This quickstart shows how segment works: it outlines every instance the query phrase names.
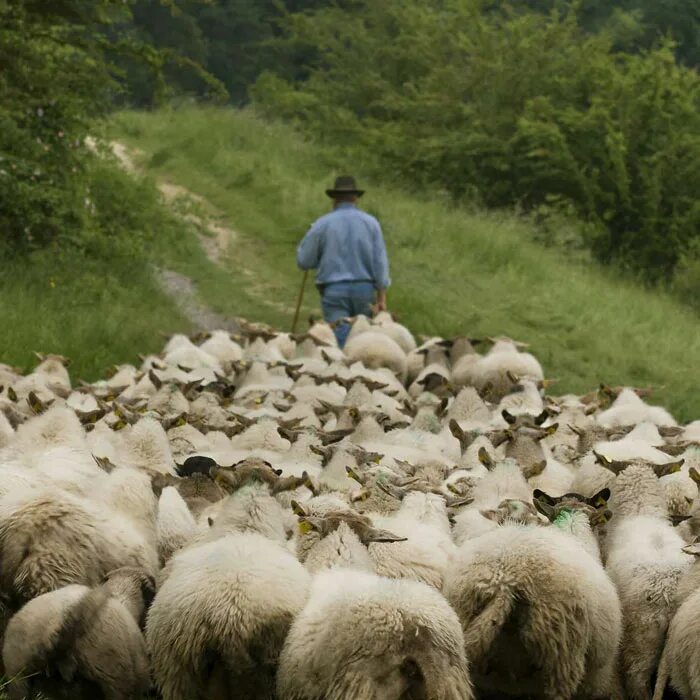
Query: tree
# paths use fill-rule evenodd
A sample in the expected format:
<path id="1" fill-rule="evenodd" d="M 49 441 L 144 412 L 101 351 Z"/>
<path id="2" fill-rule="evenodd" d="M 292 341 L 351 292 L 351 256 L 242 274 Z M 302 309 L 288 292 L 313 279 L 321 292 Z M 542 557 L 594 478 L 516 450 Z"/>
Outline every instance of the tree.
<path id="1" fill-rule="evenodd" d="M 357 0 L 350 11 L 337 6 L 289 17 L 289 31 L 294 40 L 312 48 L 308 81 L 290 81 L 271 74 L 261 77 L 254 91 L 259 106 L 272 114 L 293 119 L 344 150 L 355 149 L 385 174 L 396 173 L 405 182 L 447 190 L 456 198 L 468 197 L 490 207 L 516 206 L 526 210 L 557 206 L 573 211 L 591 224 L 590 248 L 603 261 L 615 260 L 652 280 L 669 279 L 680 259 L 691 249 L 700 232 L 700 210 L 695 193 L 700 172 L 700 80 L 697 72 L 677 65 L 670 42 L 653 51 L 630 55 L 616 50 L 610 33 L 591 34 L 581 30 L 576 13 L 486 10 L 478 0 L 444 0 L 427 5 L 419 0 Z"/>

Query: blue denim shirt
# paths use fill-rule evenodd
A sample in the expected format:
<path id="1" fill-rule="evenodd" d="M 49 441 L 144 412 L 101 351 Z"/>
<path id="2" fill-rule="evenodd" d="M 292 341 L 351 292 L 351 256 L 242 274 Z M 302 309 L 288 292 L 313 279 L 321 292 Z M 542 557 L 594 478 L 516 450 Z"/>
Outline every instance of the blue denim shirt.
<path id="1" fill-rule="evenodd" d="M 364 281 L 373 283 L 376 288 L 384 289 L 390 286 L 388 259 L 380 225 L 375 218 L 350 203 L 341 203 L 333 211 L 318 219 L 311 227 L 299 245 L 297 251 L 297 262 L 301 269 L 317 269 L 316 282 L 319 285 L 351 281 Z"/>

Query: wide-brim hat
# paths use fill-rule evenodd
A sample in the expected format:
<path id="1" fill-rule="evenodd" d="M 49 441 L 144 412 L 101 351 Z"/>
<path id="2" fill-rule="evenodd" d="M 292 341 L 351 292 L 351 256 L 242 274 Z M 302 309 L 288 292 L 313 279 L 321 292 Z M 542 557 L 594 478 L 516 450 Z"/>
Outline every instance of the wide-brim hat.
<path id="1" fill-rule="evenodd" d="M 338 176 L 333 187 L 325 191 L 328 197 L 334 198 L 339 195 L 343 195 L 352 194 L 360 197 L 364 194 L 364 190 L 358 188 L 354 176 Z"/>

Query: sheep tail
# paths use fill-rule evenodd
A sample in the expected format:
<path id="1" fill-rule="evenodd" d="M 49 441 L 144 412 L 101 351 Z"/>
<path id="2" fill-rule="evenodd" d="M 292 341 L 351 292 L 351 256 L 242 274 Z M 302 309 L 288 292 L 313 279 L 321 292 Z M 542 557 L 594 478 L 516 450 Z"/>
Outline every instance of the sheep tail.
<path id="1" fill-rule="evenodd" d="M 469 658 L 476 659 L 481 658 L 487 654 L 516 605 L 516 597 L 512 591 L 505 589 L 500 589 L 495 594 L 471 622 L 465 632 L 465 645 Z"/>
<path id="2" fill-rule="evenodd" d="M 54 642 L 48 649 L 44 649 L 41 658 L 33 659 L 32 668 L 56 669 L 64 681 L 71 681 L 77 670 L 77 661 L 74 651 L 77 640 L 86 634 L 93 625 L 95 620 L 109 599 L 109 595 L 105 590 L 98 588 L 88 592 L 69 610 L 56 634 Z"/>
<path id="3" fill-rule="evenodd" d="M 667 636 L 662 655 L 658 666 L 655 687 L 653 696 L 653 700 L 662 700 L 669 677 L 669 641 Z"/>

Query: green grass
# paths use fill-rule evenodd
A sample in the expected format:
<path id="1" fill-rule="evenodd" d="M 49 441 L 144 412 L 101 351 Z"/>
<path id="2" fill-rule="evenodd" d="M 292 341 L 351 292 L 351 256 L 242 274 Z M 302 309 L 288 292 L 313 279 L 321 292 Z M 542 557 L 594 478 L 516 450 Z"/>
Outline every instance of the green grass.
<path id="1" fill-rule="evenodd" d="M 681 421 L 700 417 L 700 393 L 697 388 L 697 361 L 700 356 L 700 327 L 697 316 L 663 293 L 646 290 L 599 267 L 578 263 L 536 243 L 528 225 L 509 215 L 477 214 L 454 208 L 432 195 L 415 196 L 370 182 L 362 205 L 382 220 L 388 245 L 394 285 L 390 291 L 390 305 L 414 332 L 429 334 L 506 334 L 529 343 L 550 377 L 558 378 L 557 392 L 583 392 L 602 382 L 659 386 L 655 401 L 667 405 Z M 336 173 L 334 165 L 317 145 L 303 141 L 290 127 L 263 122 L 251 112 L 211 108 L 187 107 L 158 113 L 123 113 L 114 118 L 111 131 L 115 137 L 143 151 L 142 164 L 150 175 L 175 182 L 206 198 L 239 234 L 225 271 L 213 273 L 196 254 L 189 261 L 182 250 L 176 251 L 177 264 L 200 283 L 202 295 L 213 307 L 286 327 L 290 320 L 301 276 L 294 263 L 294 248 L 310 223 L 329 208 L 323 191 Z M 309 285 L 305 312 L 317 309 L 315 290 Z"/>
<path id="2" fill-rule="evenodd" d="M 134 181 L 111 164 L 99 163 L 93 168 L 91 194 L 100 212 L 94 220 L 88 220 L 84 230 L 69 232 L 74 243 L 35 252 L 26 257 L 1 256 L 0 263 L 0 361 L 28 369 L 37 364 L 32 351 L 60 353 L 72 359 L 71 373 L 75 379 L 96 380 L 113 362 L 138 362 L 138 354 L 159 350 L 164 341 L 157 331 L 171 332 L 188 329 L 189 325 L 179 312 L 175 304 L 160 291 L 153 278 L 150 265 L 157 257 L 156 232 L 169 238 L 195 238 L 173 218 L 167 216 L 152 187 Z"/>

